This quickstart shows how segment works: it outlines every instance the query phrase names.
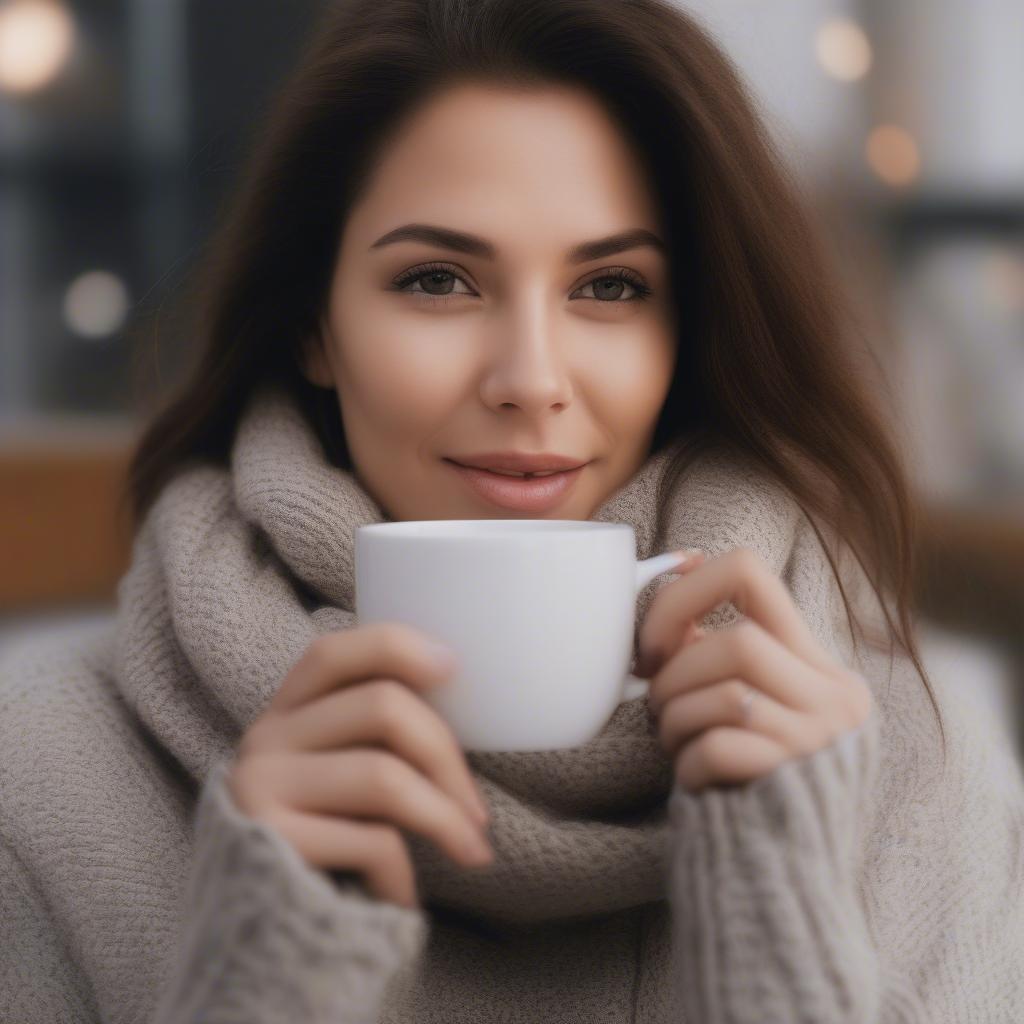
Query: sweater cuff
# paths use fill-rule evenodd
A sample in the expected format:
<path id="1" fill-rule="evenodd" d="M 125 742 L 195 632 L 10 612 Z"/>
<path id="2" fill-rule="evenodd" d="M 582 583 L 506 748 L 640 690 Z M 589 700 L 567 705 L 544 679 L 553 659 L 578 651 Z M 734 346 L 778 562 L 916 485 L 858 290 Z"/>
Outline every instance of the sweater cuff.
<path id="1" fill-rule="evenodd" d="M 187 888 L 180 947 L 160 1003 L 159 1024 L 197 1020 L 225 1022 L 376 1020 L 387 984 L 402 965 L 419 956 L 427 938 L 427 921 L 420 908 L 407 908 L 369 896 L 358 877 L 340 873 L 338 882 L 308 863 L 283 835 L 245 814 L 236 805 L 226 784 L 230 760 L 216 762 L 203 784 L 196 809 L 193 860 Z"/>
<path id="2" fill-rule="evenodd" d="M 670 893 L 677 958 L 675 984 L 687 1018 L 711 1024 L 746 1021 L 873 1020 L 881 995 L 877 959 L 858 897 L 859 861 L 864 854 L 880 755 L 880 721 L 877 706 L 861 726 L 811 755 L 785 762 L 769 774 L 736 787 L 710 787 L 692 794 L 676 783 L 668 801 L 672 848 Z"/>

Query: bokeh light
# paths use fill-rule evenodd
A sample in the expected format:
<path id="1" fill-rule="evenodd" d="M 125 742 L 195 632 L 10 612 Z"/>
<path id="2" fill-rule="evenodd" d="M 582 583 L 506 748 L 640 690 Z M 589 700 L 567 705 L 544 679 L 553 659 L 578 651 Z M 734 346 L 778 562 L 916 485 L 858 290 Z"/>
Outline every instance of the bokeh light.
<path id="1" fill-rule="evenodd" d="M 67 289 L 64 300 L 64 317 L 69 328 L 80 336 L 93 339 L 107 337 L 119 330 L 126 320 L 130 300 L 127 287 L 118 275 L 102 270 L 95 270 L 84 273 L 76 278 Z"/>
<path id="2" fill-rule="evenodd" d="M 844 81 L 854 81 L 863 77 L 872 65 L 872 48 L 865 32 L 855 21 L 847 18 L 833 18 L 824 23 L 816 35 L 816 53 L 820 64 L 829 75 Z"/>
<path id="3" fill-rule="evenodd" d="M 866 156 L 869 166 L 882 181 L 893 186 L 904 186 L 913 182 L 920 176 L 921 160 L 917 143 L 911 134 L 902 127 L 892 124 L 884 124 L 876 127 L 870 132 L 866 145 Z"/>
<path id="4" fill-rule="evenodd" d="M 43 88 L 56 77 L 66 62 L 73 45 L 75 32 L 73 20 L 66 6 L 56 0 L 10 0 L 0 5 L 0 88 L 15 93 L 27 93 Z"/>

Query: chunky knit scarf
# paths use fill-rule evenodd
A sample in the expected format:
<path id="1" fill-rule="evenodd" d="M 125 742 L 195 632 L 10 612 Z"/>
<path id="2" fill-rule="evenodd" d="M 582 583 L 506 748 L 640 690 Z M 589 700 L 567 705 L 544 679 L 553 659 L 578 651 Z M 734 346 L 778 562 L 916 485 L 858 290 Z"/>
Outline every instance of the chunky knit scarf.
<path id="1" fill-rule="evenodd" d="M 354 626 L 354 528 L 387 519 L 354 475 L 330 464 L 306 420 L 284 393 L 268 390 L 257 394 L 241 421 L 232 452 L 230 473 L 210 466 L 193 467 L 166 486 L 137 539 L 132 567 L 121 583 L 117 670 L 124 696 L 163 747 L 200 783 L 214 763 L 228 755 L 315 635 Z M 507 841 L 490 871 L 468 872 L 419 834 L 408 834 L 421 901 L 508 923 L 606 913 L 664 897 L 668 863 L 666 803 L 671 787 L 671 766 L 659 743 L 645 696 L 622 703 L 599 735 L 581 747 L 541 752 L 467 752 L 467 760 Z M 776 501 L 760 479 L 707 462 L 667 507 L 658 507 L 658 487 L 672 449 L 657 453 L 591 517 L 597 521 L 629 523 L 635 531 L 638 559 L 686 545 L 713 553 L 743 543 L 756 547 L 777 573 L 792 544 L 795 516 L 792 504 Z M 674 578 L 667 572 L 647 586 L 637 600 L 638 625 L 659 586 Z M 708 624 L 729 620 L 728 607 Z"/>

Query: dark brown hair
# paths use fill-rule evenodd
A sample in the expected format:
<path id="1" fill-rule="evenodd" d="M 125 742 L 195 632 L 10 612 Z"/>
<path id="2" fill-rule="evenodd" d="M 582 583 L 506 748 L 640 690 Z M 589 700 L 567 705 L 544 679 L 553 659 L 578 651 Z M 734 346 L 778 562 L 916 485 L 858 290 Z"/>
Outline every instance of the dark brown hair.
<path id="1" fill-rule="evenodd" d="M 676 373 L 655 430 L 652 452 L 673 440 L 685 439 L 671 481 L 709 445 L 723 445 L 782 484 L 806 513 L 832 565 L 854 635 L 850 601 L 821 526 L 845 542 L 870 581 L 894 640 L 908 653 L 932 701 L 945 742 L 941 714 L 918 654 L 912 616 L 916 508 L 907 475 L 881 405 L 858 356 L 859 330 L 803 195 L 771 141 L 733 65 L 695 20 L 666 0 L 341 0 L 331 4 L 263 126 L 260 142 L 197 275 L 194 363 L 149 423 L 132 456 L 126 490 L 136 529 L 167 479 L 194 458 L 227 465 L 237 420 L 252 391 L 269 379 L 293 393 L 334 464 L 352 470 L 334 392 L 311 385 L 299 371 L 301 353 L 321 322 L 346 211 L 367 183 L 383 144 L 420 102 L 448 85 L 471 80 L 517 88 L 564 84 L 584 87 L 602 102 L 634 146 L 657 193 L 665 223 L 675 299 L 685 311 Z"/>

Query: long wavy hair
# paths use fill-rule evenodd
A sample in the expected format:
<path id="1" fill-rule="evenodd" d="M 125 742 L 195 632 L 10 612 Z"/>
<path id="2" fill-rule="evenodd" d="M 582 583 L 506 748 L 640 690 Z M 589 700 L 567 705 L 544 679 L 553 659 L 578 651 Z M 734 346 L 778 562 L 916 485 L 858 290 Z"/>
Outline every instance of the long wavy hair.
<path id="1" fill-rule="evenodd" d="M 942 716 L 919 655 L 912 616 L 917 505 L 885 408 L 857 353 L 874 359 L 804 196 L 763 125 L 736 69 L 696 20 L 666 0 L 337 0 L 326 8 L 297 66 L 266 115 L 242 179 L 195 273 L 191 363 L 151 417 L 132 454 L 121 507 L 128 503 L 136 530 L 167 480 L 192 459 L 227 464 L 238 418 L 252 391 L 269 378 L 295 396 L 333 465 L 352 470 L 335 393 L 308 383 L 300 369 L 302 354 L 325 312 L 332 270 L 347 211 L 366 185 L 382 147 L 416 105 L 447 86 L 469 81 L 519 88 L 564 84 L 583 86 L 603 104 L 634 147 L 658 193 L 669 245 L 671 284 L 687 315 L 674 377 L 653 436 L 652 452 L 673 441 L 684 441 L 664 481 L 669 487 L 709 445 L 724 446 L 786 487 L 812 524 L 837 580 L 852 636 L 868 634 L 855 618 L 837 563 L 837 537 L 858 562 L 884 613 L 891 651 L 897 644 L 910 656 L 934 708 L 945 744 Z"/>

